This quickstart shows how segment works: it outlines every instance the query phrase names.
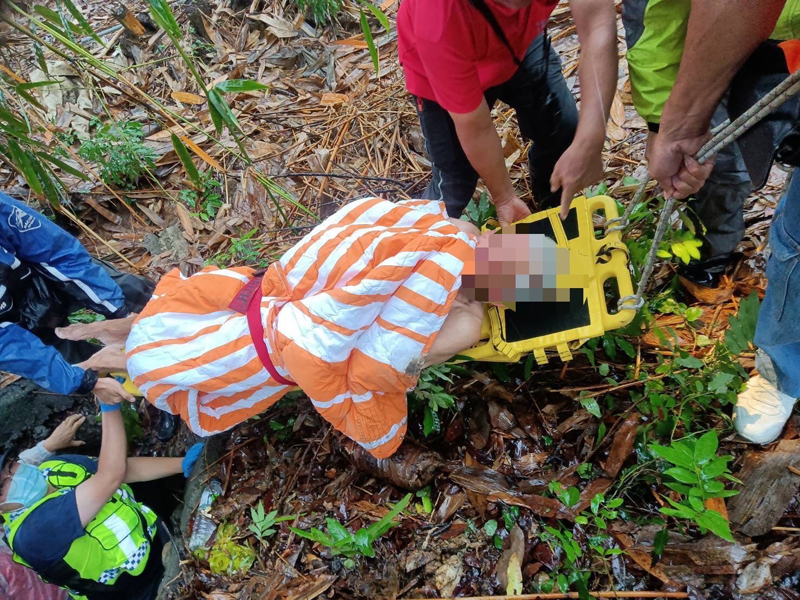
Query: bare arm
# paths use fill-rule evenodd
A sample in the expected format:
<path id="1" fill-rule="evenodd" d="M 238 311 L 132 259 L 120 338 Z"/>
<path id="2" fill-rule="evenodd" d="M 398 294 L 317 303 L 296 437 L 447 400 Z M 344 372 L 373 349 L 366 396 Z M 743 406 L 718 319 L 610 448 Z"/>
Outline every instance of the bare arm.
<path id="1" fill-rule="evenodd" d="M 574 195 L 603 177 L 602 151 L 606 135 L 606 126 L 617 83 L 618 52 L 617 48 L 615 10 L 613 0 L 571 0 L 570 5 L 581 46 L 579 73 L 581 100 L 579 120 L 574 141 L 555 166 L 550 187 L 554 191 L 562 187 L 561 216 L 565 218 Z"/>
<path id="2" fill-rule="evenodd" d="M 102 440 L 97 473 L 76 487 L 76 499 L 82 526 L 86 527 L 105 505 L 126 478 L 127 444 L 122 417 L 120 409 L 102 413 Z"/>
<path id="3" fill-rule="evenodd" d="M 182 473 L 182 457 L 175 458 L 157 457 L 129 457 L 127 460 L 127 473 L 125 479 L 125 483 L 133 483 L 150 481 Z"/>
<path id="4" fill-rule="evenodd" d="M 581 48 L 578 70 L 581 94 L 580 112 L 576 140 L 592 144 L 597 152 L 601 152 L 606 136 L 606 126 L 617 83 L 618 69 L 618 54 L 616 32 L 615 10 L 613 0 L 571 0 L 570 5 L 575 22 Z"/>
<path id="5" fill-rule="evenodd" d="M 659 134 L 654 142 L 650 166 L 651 174 L 658 179 L 666 194 L 682 199 L 698 190 L 710 173 L 710 164 L 705 169 L 690 158 L 708 138 L 709 123 L 715 109 L 737 71 L 757 46 L 770 36 L 786 0 L 693 0 L 683 57 L 674 88 L 664 107 Z"/>
<path id="6" fill-rule="evenodd" d="M 488 105 L 484 98 L 477 109 L 469 113 L 449 113 L 453 120 L 460 143 L 470 163 L 484 181 L 497 208 L 499 220 L 504 224 L 521 219 L 530 214 L 530 210 L 517 197 L 506 168 L 501 142 L 494 125 Z"/>

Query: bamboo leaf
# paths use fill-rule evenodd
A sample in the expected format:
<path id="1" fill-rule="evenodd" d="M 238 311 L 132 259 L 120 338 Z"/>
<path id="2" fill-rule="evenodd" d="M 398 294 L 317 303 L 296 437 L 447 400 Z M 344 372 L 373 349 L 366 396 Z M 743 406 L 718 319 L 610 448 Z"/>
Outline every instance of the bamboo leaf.
<path id="1" fill-rule="evenodd" d="M 33 82 L 23 83 L 16 86 L 17 91 L 54 85 L 61 83 L 60 81 L 55 81 L 49 80 L 47 81 Z"/>
<path id="2" fill-rule="evenodd" d="M 366 15 L 363 10 L 360 10 L 360 21 L 362 29 L 373 63 L 376 73 L 379 73 L 379 59 L 378 50 L 375 45 Z"/>
<path id="3" fill-rule="evenodd" d="M 31 104 L 35 106 L 41 110 L 45 110 L 43 106 L 32 96 L 27 92 L 23 90 L 16 90 L 18 95 Z"/>
<path id="4" fill-rule="evenodd" d="M 43 152 L 36 152 L 36 156 L 53 164 L 60 168 L 62 170 L 85 181 L 89 181 L 89 177 L 80 171 L 62 161 Z"/>
<path id="5" fill-rule="evenodd" d="M 208 105 L 210 116 L 214 125 L 215 129 L 218 134 L 222 132 L 223 122 L 221 115 L 213 103 L 209 101 Z"/>
<path id="6" fill-rule="evenodd" d="M 403 511 L 408 504 L 412 497 L 412 493 L 408 493 L 404 498 L 399 501 L 390 512 L 385 515 L 381 520 L 375 523 L 368 528 L 369 534 L 372 540 L 376 539 L 391 528 L 400 523 L 392 520 Z"/>
<path id="7" fill-rule="evenodd" d="M 208 91 L 208 97 L 210 105 L 213 105 L 217 111 L 222 122 L 232 131 L 242 131 L 237 120 L 226 101 L 216 89 L 212 89 Z"/>
<path id="8" fill-rule="evenodd" d="M 388 19 L 381 9 L 368 2 L 363 3 L 372 13 L 378 20 L 385 29 L 388 34 L 390 31 L 390 24 Z"/>
<path id="9" fill-rule="evenodd" d="M 8 145 L 12 160 L 22 173 L 32 192 L 36 195 L 40 197 L 44 196 L 42 185 L 37 176 L 29 156 L 17 143 L 15 139 L 8 139 Z"/>
<path id="10" fill-rule="evenodd" d="M 44 165 L 35 157 L 31 157 L 31 163 L 38 179 L 42 183 L 44 197 L 55 207 L 59 207 L 61 199 L 51 176 L 55 177 L 54 173 L 45 165 Z"/>
<path id="11" fill-rule="evenodd" d="M 186 170 L 188 177 L 197 187 L 201 187 L 201 179 L 200 174 L 193 162 L 188 150 L 178 136 L 173 133 L 171 136 L 173 147 L 178 157 Z"/>
<path id="12" fill-rule="evenodd" d="M 68 20 L 67 16 L 63 10 L 59 1 L 56 0 L 57 12 L 63 31 L 65 32 L 72 42 L 77 43 L 75 36 L 75 34 L 80 34 L 80 28 L 72 22 Z"/>
<path id="13" fill-rule="evenodd" d="M 225 93 L 247 92 L 254 91 L 267 90 L 269 86 L 250 80 L 235 79 L 221 82 L 213 88 L 219 91 Z"/>
<path id="14" fill-rule="evenodd" d="M 181 136 L 181 139 L 190 150 L 191 150 L 199 157 L 212 167 L 221 172 L 225 171 L 223 167 L 213 158 L 209 155 L 199 146 L 189 138 Z"/>
<path id="15" fill-rule="evenodd" d="M 60 81 L 43 81 L 39 82 L 35 82 L 23 83 L 15 86 L 15 90 L 21 97 L 41 110 L 45 110 L 43 106 L 31 95 L 27 93 L 28 89 L 43 87 L 51 85 L 57 85 Z"/>
<path id="16" fill-rule="evenodd" d="M 178 39 L 182 39 L 180 28 L 166 0 L 149 0 L 150 10 L 152 16 L 157 25 L 172 37 L 173 36 Z"/>
<path id="17" fill-rule="evenodd" d="M 37 63 L 42 71 L 49 76 L 49 72 L 47 63 L 42 49 L 40 43 L 34 43 L 34 52 L 37 59 Z"/>
<path id="18" fill-rule="evenodd" d="M 68 10 L 73 17 L 79 24 L 85 33 L 90 36 L 99 44 L 103 47 L 105 47 L 105 45 L 98 35 L 95 32 L 83 15 L 76 7 L 71 0 L 63 0 Z"/>
<path id="19" fill-rule="evenodd" d="M 63 22 L 61 16 L 57 11 L 41 5 L 37 5 L 33 7 L 34 12 L 35 12 L 55 26 L 58 31 L 63 35 L 66 35 L 63 29 Z M 81 30 L 76 24 L 67 22 L 69 29 L 74 33 L 80 34 Z"/>

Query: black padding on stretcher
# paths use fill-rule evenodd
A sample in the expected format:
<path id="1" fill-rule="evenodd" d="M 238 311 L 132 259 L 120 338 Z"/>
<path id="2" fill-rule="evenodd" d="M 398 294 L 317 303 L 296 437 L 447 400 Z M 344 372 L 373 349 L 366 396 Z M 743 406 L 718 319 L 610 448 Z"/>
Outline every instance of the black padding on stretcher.
<path id="1" fill-rule="evenodd" d="M 516 234 L 542 234 L 554 241 L 556 240 L 555 232 L 549 219 L 541 219 L 536 221 L 528 223 L 520 223 L 516 225 Z"/>
<path id="2" fill-rule="evenodd" d="M 571 289 L 569 302 L 522 302 L 516 304 L 516 310 L 505 310 L 506 333 L 505 340 L 509 342 L 516 342 L 550 334 L 570 330 L 590 324 L 589 303 L 584 301 L 584 289 Z"/>
<path id="3" fill-rule="evenodd" d="M 579 238 L 579 230 L 577 210 L 576 208 L 571 208 L 567 217 L 562 223 L 565 234 L 568 240 Z"/>

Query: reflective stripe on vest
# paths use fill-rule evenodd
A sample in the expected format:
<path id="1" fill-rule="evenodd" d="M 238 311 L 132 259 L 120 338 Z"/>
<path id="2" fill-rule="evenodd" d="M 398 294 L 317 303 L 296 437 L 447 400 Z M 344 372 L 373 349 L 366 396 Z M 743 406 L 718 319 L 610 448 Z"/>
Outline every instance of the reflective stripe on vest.
<path id="1" fill-rule="evenodd" d="M 141 574 L 145 567 L 150 553 L 150 541 L 155 533 L 157 517 L 153 511 L 136 501 L 129 487 L 123 484 L 115 493 L 85 529 L 86 534 L 73 541 L 66 555 L 50 574 L 40 573 L 43 578 L 53 583 L 83 593 L 99 584 L 113 585 L 124 571 L 134 576 Z M 19 514 L 4 515 L 7 521 L 6 532 L 9 546 L 13 550 L 16 533 L 30 514 L 47 502 L 69 492 L 74 486 L 70 485 L 47 496 Z M 39 468 L 50 473 L 49 477 L 57 477 L 62 484 L 72 477 L 73 482 L 81 483 L 80 466 L 62 461 L 48 461 Z M 24 559 L 14 552 L 14 560 L 29 567 Z"/>

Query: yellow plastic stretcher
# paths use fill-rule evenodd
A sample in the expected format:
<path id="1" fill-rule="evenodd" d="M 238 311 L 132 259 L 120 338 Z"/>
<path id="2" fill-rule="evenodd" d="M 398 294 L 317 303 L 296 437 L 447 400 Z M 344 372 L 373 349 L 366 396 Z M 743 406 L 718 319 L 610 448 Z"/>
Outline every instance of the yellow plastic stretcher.
<path id="1" fill-rule="evenodd" d="M 119 371 L 108 374 L 122 383 L 124 389 L 134 397 L 143 397 L 145 396 L 132 381 L 126 371 Z"/>
<path id="2" fill-rule="evenodd" d="M 574 200 L 567 219 L 562 221 L 556 208 L 534 214 L 517 223 L 531 225 L 525 233 L 543 234 L 555 240 L 557 245 L 570 249 L 571 274 L 580 273 L 583 286 L 570 289 L 570 302 L 535 302 L 517 303 L 514 310 L 487 304 L 480 343 L 459 355 L 476 361 L 495 362 L 516 362 L 532 352 L 538 365 L 546 364 L 550 355 L 557 355 L 564 361 L 572 360 L 574 351 L 590 338 L 601 336 L 607 331 L 623 327 L 631 322 L 635 314 L 633 310 L 621 310 L 609 312 L 604 284 L 615 279 L 618 293 L 611 304 L 616 307 L 616 298 L 634 294 L 628 263 L 628 252 L 619 232 L 612 232 L 597 240 L 593 223 L 593 214 L 604 210 L 606 221 L 618 217 L 616 202 L 608 196 L 596 196 L 591 198 L 579 197 Z"/>

